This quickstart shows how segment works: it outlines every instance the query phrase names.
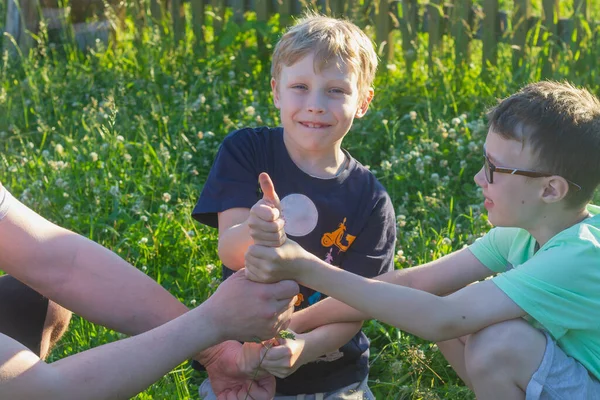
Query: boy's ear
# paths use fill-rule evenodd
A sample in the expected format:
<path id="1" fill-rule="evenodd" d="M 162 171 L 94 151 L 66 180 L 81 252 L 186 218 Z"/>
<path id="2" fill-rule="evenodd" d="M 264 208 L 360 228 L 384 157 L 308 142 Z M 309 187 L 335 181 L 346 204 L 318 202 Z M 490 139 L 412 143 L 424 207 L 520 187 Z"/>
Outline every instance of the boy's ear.
<path id="1" fill-rule="evenodd" d="M 568 193 L 569 188 L 569 184 L 565 178 L 556 175 L 546 178 L 546 182 L 542 196 L 542 200 L 547 203 L 552 203 L 560 201 L 565 198 Z"/>
<path id="2" fill-rule="evenodd" d="M 277 109 L 280 109 L 279 100 L 279 98 L 277 84 L 276 80 L 273 77 L 271 80 L 271 86 L 274 104 Z"/>
<path id="3" fill-rule="evenodd" d="M 374 96 L 374 90 L 372 87 L 368 88 L 368 92 L 365 98 L 357 110 L 355 116 L 355 118 L 362 118 L 367 112 L 370 104 Z"/>

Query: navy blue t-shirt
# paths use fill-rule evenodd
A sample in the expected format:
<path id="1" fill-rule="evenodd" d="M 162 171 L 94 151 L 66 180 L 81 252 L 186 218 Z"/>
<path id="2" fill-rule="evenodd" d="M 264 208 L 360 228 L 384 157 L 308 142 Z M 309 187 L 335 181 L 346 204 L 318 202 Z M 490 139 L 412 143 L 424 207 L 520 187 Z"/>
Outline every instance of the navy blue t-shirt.
<path id="1" fill-rule="evenodd" d="M 269 173 L 282 204 L 307 207 L 312 210 L 306 220 L 286 221 L 286 234 L 308 251 L 329 263 L 361 276 L 373 277 L 392 270 L 396 235 L 394 210 L 388 194 L 371 172 L 346 153 L 349 160 L 347 168 L 335 177 L 327 179 L 313 177 L 300 170 L 292 160 L 284 144 L 282 128 L 247 128 L 232 132 L 223 141 L 193 213 L 193 217 L 201 223 L 218 228 L 218 213 L 233 208 L 250 208 L 262 198 L 258 181 L 259 173 L 265 172 Z M 277 379 L 277 393 L 287 395 L 333 391 L 364 379 L 368 372 L 369 341 L 361 330 L 352 340 L 341 348 L 299 368 L 295 373 L 284 379 Z M 322 294 L 301 286 L 301 304 L 297 305 L 296 310 L 307 307 L 324 298 Z M 224 279 L 231 276 L 234 272 L 224 265 L 223 270 Z"/>

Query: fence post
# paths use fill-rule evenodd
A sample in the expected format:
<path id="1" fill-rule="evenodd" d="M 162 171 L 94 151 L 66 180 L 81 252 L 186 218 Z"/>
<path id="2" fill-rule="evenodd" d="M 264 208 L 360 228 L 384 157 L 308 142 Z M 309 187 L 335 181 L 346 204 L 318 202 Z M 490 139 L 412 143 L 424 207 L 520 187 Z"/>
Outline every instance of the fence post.
<path id="1" fill-rule="evenodd" d="M 38 8 L 39 4 L 37 0 L 8 0 L 7 15 L 5 29 L 6 33 L 12 35 L 17 45 L 20 49 L 24 56 L 28 55 L 34 43 L 33 39 L 29 33 L 30 32 L 36 33 L 38 29 L 40 17 Z M 6 37 L 4 40 L 4 49 L 9 49 L 10 53 L 17 51 Z"/>
<path id="2" fill-rule="evenodd" d="M 205 0 L 191 0 L 192 14 L 192 26 L 195 38 L 196 45 L 204 45 L 206 40 L 204 34 L 205 12 Z"/>
<path id="3" fill-rule="evenodd" d="M 551 76 L 554 70 L 554 66 L 556 62 L 558 25 L 559 13 L 559 0 L 543 0 L 543 18 L 542 22 L 547 34 L 546 40 L 547 44 L 544 49 L 545 54 L 545 58 L 542 70 L 542 78 L 547 78 Z"/>
<path id="4" fill-rule="evenodd" d="M 273 10 L 271 0 L 255 0 L 255 8 L 257 19 L 257 27 L 256 31 L 257 45 L 259 57 L 260 61 L 264 61 L 269 59 L 269 53 L 263 32 L 267 31 L 267 25 L 271 14 Z"/>
<path id="5" fill-rule="evenodd" d="M 419 28 L 418 25 L 418 7 L 417 0 L 402 0 L 402 18 L 399 22 L 399 27 L 401 31 L 402 45 L 405 61 L 408 73 L 412 76 L 412 68 L 417 56 L 417 45 L 416 41 Z"/>
<path id="6" fill-rule="evenodd" d="M 443 14 L 442 0 L 431 0 L 427 6 L 428 16 L 428 23 L 429 41 L 428 45 L 429 53 L 429 65 L 430 71 L 433 67 L 434 55 L 436 51 L 441 51 L 442 46 L 441 29 L 441 21 Z"/>
<path id="7" fill-rule="evenodd" d="M 278 0 L 279 4 L 280 26 L 282 27 L 286 27 L 291 24 L 292 20 L 293 11 L 293 7 L 292 0 Z"/>
<path id="8" fill-rule="evenodd" d="M 183 4 L 182 0 L 171 0 L 171 16 L 173 27 L 174 41 L 177 46 L 181 40 L 183 40 L 185 33 L 185 18 Z"/>
<path id="9" fill-rule="evenodd" d="M 380 0 L 379 3 L 376 18 L 376 43 L 378 52 L 382 51 L 380 46 L 384 46 L 386 63 L 393 59 L 394 50 L 394 46 L 391 27 L 390 8 L 390 4 L 389 0 Z"/>
<path id="10" fill-rule="evenodd" d="M 527 34 L 529 27 L 529 21 L 532 13 L 531 0 L 515 0 L 514 5 L 515 8 L 512 22 L 513 32 L 513 37 L 512 41 L 513 47 L 512 62 L 513 74 L 517 73 L 522 64 L 524 58 L 527 53 L 527 43 L 526 45 Z"/>
<path id="11" fill-rule="evenodd" d="M 160 24 L 162 20 L 162 9 L 160 0 L 151 0 L 150 5 L 150 9 L 152 18 L 156 23 Z"/>
<path id="12" fill-rule="evenodd" d="M 335 17 L 340 17 L 344 12 L 344 1 L 342 0 L 329 0 L 327 1 L 328 5 L 328 10 L 327 10 L 329 15 Z"/>
<path id="13" fill-rule="evenodd" d="M 455 0 L 452 12 L 452 20 L 451 24 L 452 28 L 452 33 L 454 37 L 455 47 L 455 63 L 462 66 L 468 63 L 470 54 L 469 47 L 471 36 L 471 27 L 470 16 L 472 4 L 472 0 Z"/>
<path id="14" fill-rule="evenodd" d="M 484 0 L 483 7 L 484 14 L 483 25 L 483 54 L 482 77 L 486 79 L 488 72 L 488 65 L 493 66 L 497 64 L 498 36 L 498 26 L 497 22 L 498 14 L 498 0 Z"/>

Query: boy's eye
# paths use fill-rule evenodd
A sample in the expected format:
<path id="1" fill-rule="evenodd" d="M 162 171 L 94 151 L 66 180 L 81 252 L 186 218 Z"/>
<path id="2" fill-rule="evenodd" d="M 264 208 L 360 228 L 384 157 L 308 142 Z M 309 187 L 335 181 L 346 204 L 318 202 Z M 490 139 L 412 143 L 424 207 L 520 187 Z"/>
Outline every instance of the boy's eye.
<path id="1" fill-rule="evenodd" d="M 331 93 L 338 94 L 346 94 L 346 90 L 345 90 L 341 88 L 331 88 L 330 91 Z"/>
<path id="2" fill-rule="evenodd" d="M 303 84 L 295 84 L 291 86 L 293 87 L 291 88 L 296 89 L 300 89 L 304 90 L 307 89 L 307 86 Z"/>

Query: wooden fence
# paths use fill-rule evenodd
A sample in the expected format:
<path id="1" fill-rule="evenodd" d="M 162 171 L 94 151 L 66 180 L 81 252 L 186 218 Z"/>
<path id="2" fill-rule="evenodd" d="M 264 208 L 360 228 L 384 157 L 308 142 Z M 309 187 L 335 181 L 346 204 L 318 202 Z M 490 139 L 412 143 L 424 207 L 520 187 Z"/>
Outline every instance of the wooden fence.
<path id="1" fill-rule="evenodd" d="M 482 73 L 497 63 L 498 43 L 509 42 L 513 50 L 513 69 L 517 69 L 532 46 L 550 43 L 544 74 L 551 73 L 559 46 L 553 46 L 560 43 L 576 50 L 579 43 L 593 35 L 598 36 L 597 24 L 590 21 L 590 0 L 570 0 L 574 13 L 568 18 L 562 18 L 559 14 L 559 0 L 542 0 L 542 16 L 533 16 L 531 0 L 514 0 L 512 15 L 498 9 L 498 0 L 481 0 L 479 6 L 473 6 L 473 0 L 431 0 L 426 4 L 413 0 L 315 0 L 311 1 L 295 0 L 190 0 L 187 7 L 183 0 L 169 0 L 168 5 L 160 0 L 135 0 L 126 7 L 135 19 L 137 29 L 142 29 L 147 24 L 160 23 L 165 15 L 170 18 L 168 33 L 173 35 L 176 42 L 182 40 L 187 28 L 193 33 L 196 45 L 206 44 L 206 32 L 212 28 L 213 40 L 218 41 L 228 23 L 233 22 L 241 24 L 247 16 L 245 12 L 254 12 L 258 23 L 266 24 L 274 14 L 279 14 L 279 22 L 283 27 L 289 24 L 308 7 L 329 15 L 346 17 L 363 27 L 369 25 L 374 28 L 375 41 L 383 59 L 390 60 L 394 57 L 395 40 L 400 40 L 404 58 L 409 69 L 417 56 L 417 33 L 428 32 L 428 53 L 430 66 L 443 49 L 444 43 L 453 43 L 456 63 L 461 64 L 469 61 L 472 40 L 481 40 L 483 50 Z M 17 44 L 27 50 L 32 44 L 30 32 L 36 32 L 40 18 L 46 18 L 53 13 L 43 6 L 51 0 L 4 0 L 8 2 L 6 32 L 14 37 Z M 72 4 L 97 2 L 99 0 L 71 0 Z M 264 44 L 260 29 L 255 29 L 259 44 Z M 187 17 L 191 22 L 191 27 L 186 28 L 186 13 L 190 13 Z M 452 37 L 453 41 L 444 41 L 443 36 Z"/>

